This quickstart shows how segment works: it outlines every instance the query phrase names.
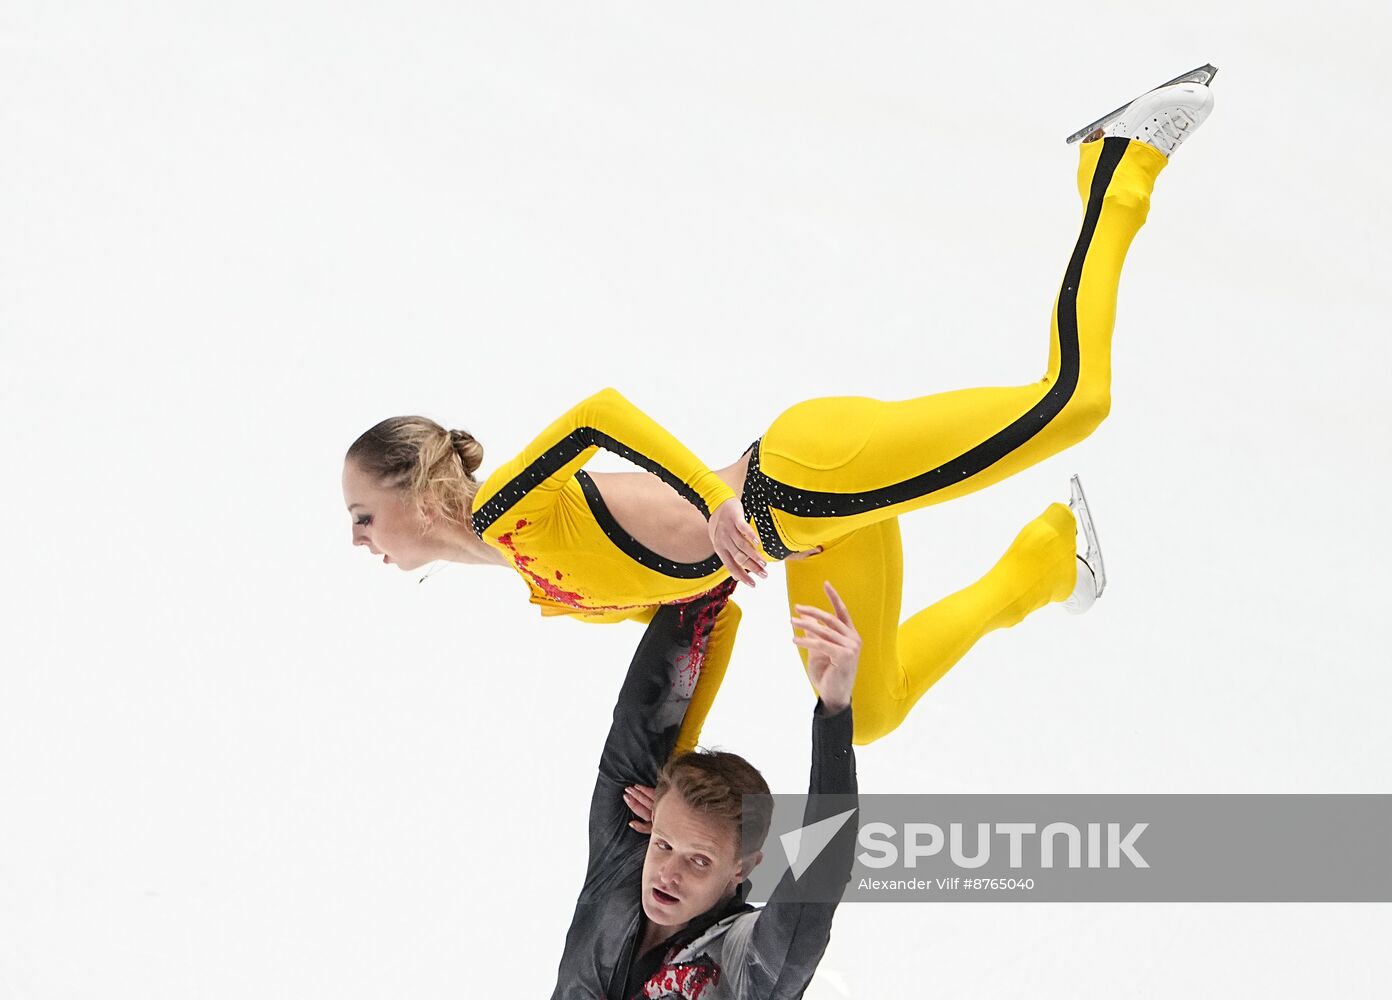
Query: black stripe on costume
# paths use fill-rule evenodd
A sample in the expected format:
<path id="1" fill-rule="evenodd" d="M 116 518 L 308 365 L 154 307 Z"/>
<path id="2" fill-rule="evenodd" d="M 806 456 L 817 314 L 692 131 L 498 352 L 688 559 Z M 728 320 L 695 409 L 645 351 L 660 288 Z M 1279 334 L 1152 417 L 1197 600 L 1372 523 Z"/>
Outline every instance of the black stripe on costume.
<path id="1" fill-rule="evenodd" d="M 591 511 L 605 534 L 618 548 L 635 561 L 642 565 L 671 577 L 683 579 L 699 579 L 721 570 L 722 562 L 716 554 L 699 563 L 679 562 L 665 558 L 649 549 L 621 527 L 610 512 L 591 476 L 582 470 L 575 473 Z"/>
<path id="2" fill-rule="evenodd" d="M 1031 409 L 1003 429 L 951 461 L 908 480 L 863 493 L 855 494 L 803 490 L 775 480 L 760 472 L 762 500 L 774 508 L 806 517 L 838 517 L 886 507 L 937 492 L 988 468 L 1029 441 L 1064 409 L 1076 388 L 1081 371 L 1077 319 L 1077 299 L 1083 266 L 1101 214 L 1105 193 L 1130 142 L 1124 137 L 1107 137 L 1093 176 L 1083 225 L 1064 277 L 1057 308 L 1060 354 L 1059 376 L 1043 398 Z M 770 540 L 777 540 L 769 513 L 755 511 L 755 521 L 762 540 L 767 520 Z M 749 466 L 752 477 L 758 451 Z"/>
<path id="3" fill-rule="evenodd" d="M 654 473 L 709 518 L 709 509 L 699 494 L 659 463 L 632 449 L 606 434 L 592 427 L 579 427 L 552 446 L 495 493 L 493 497 L 473 513 L 472 522 L 474 532 L 481 536 L 493 523 L 533 489 L 589 447 L 600 447 Z"/>
<path id="4" fill-rule="evenodd" d="M 770 557 L 780 560 L 788 558 L 794 552 L 784 541 L 777 529 L 770 510 L 770 496 L 777 492 L 772 489 L 783 485 L 768 478 L 759 468 L 759 439 L 748 448 L 750 455 L 741 502 L 747 516 L 752 518 L 757 535 L 764 550 Z"/>

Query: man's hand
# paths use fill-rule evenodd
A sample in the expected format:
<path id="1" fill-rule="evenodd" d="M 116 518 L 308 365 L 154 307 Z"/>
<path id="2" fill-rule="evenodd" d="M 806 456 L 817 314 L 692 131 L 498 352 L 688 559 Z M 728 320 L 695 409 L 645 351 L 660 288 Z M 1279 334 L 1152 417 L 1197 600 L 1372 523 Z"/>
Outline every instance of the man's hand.
<path id="1" fill-rule="evenodd" d="M 754 582 L 751 573 L 767 579 L 764 557 L 759 553 L 757 535 L 745 520 L 745 515 L 739 499 L 733 498 L 722 503 L 712 512 L 708 522 L 709 535 L 715 552 L 734 578 L 741 583 L 753 588 Z"/>
<path id="2" fill-rule="evenodd" d="M 647 835 L 651 833 L 654 804 L 655 789 L 649 786 L 633 785 L 626 788 L 624 792 L 624 798 L 625 802 L 638 818 L 629 822 L 629 827 L 641 834 Z"/>
<path id="3" fill-rule="evenodd" d="M 807 669 L 810 681 L 828 711 L 834 714 L 849 707 L 862 643 L 845 605 L 829 581 L 823 584 L 834 612 L 830 613 L 819 608 L 799 604 L 794 606 L 798 614 L 790 620 L 795 628 L 803 631 L 803 635 L 795 635 L 793 642 L 807 651 Z"/>

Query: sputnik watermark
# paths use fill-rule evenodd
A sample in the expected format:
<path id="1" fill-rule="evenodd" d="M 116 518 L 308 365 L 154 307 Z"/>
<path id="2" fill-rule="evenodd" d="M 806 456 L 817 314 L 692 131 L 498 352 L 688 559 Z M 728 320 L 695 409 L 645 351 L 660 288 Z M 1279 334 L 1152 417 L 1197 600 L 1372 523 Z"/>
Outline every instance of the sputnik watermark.
<path id="1" fill-rule="evenodd" d="M 751 876 L 751 901 L 767 900 L 781 882 L 781 897 L 811 901 L 857 900 L 1186 901 L 1392 901 L 1392 795 L 1360 795 L 876 796 L 771 796 L 772 825 L 763 862 Z"/>
<path id="2" fill-rule="evenodd" d="M 1119 868 L 1125 862 L 1137 868 L 1150 867 L 1135 845 L 1148 823 L 1133 823 L 1123 836 L 1121 823 L 1086 823 L 1086 834 L 1072 823 L 1052 822 L 1040 830 L 1037 823 L 975 823 L 975 842 L 969 855 L 964 823 L 949 823 L 947 834 L 935 823 L 906 823 L 901 830 L 886 822 L 862 825 L 856 842 L 866 850 L 856 856 L 858 863 L 871 868 L 890 868 L 900 864 L 915 869 L 921 860 L 939 856 L 946 843 L 951 863 L 963 869 L 977 869 L 991 863 L 993 843 L 1003 837 L 1010 869 L 1023 868 L 1027 843 L 1033 838 L 1040 868 L 1054 868 L 1057 861 L 1071 868 Z M 1061 840 L 1063 848 L 1055 850 Z"/>
<path id="3" fill-rule="evenodd" d="M 857 812 L 854 808 L 839 814 L 825 818 L 781 835 L 780 840 L 794 880 L 798 880 L 828 845 L 834 837 Z"/>

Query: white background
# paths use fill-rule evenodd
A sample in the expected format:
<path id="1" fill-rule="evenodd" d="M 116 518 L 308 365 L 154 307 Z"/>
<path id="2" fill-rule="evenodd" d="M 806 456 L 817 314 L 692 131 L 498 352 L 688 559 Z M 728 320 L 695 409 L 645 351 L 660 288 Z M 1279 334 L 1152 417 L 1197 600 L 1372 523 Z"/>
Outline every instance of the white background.
<path id="1" fill-rule="evenodd" d="M 517 576 L 501 568 L 451 567 L 422 585 L 352 547 L 338 481 L 343 450 L 383 416 L 418 411 L 479 436 L 488 472 L 572 403 L 611 384 L 717 466 L 729 463 L 787 404 L 823 394 L 908 395 L 1037 379 L 1045 364 L 1048 310 L 1077 231 L 1076 154 L 1062 137 L 1145 89 L 1207 60 L 1219 65 L 1216 112 L 1164 173 L 1122 279 L 1112 417 L 1083 445 L 986 492 L 905 518 L 905 614 L 974 579 L 1079 469 L 1098 517 L 1112 582 L 1099 607 L 1080 620 L 1051 608 L 979 645 L 890 737 L 857 752 L 863 792 L 1388 792 L 1388 446 L 1388 11 L 1381 3 L 1270 4 L 728 3 L 5 3 L 0 8 L 0 276 L 4 664 L 0 672 L 0 996 L 5 999 L 547 996 L 583 867 L 585 808 L 609 709 L 640 629 L 540 620 Z M 811 997 L 1370 995 L 1391 924 L 1386 905 L 846 905 Z M 742 641 L 704 736 L 760 764 L 776 790 L 805 787 L 809 707 L 776 569 L 743 603 Z"/>

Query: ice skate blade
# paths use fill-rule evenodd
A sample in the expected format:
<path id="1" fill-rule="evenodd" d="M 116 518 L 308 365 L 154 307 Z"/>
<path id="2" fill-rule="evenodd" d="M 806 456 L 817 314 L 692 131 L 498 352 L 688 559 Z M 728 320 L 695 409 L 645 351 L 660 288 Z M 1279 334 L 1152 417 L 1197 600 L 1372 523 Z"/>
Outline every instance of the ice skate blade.
<path id="1" fill-rule="evenodd" d="M 1208 86 L 1216 76 L 1217 68 L 1210 64 L 1206 64 L 1154 88 L 1144 93 L 1148 93 L 1173 85 L 1189 82 Z M 1117 118 L 1137 100 L 1146 95 L 1142 94 L 1125 104 L 1072 134 L 1065 140 L 1069 145 L 1082 139 L 1092 132 L 1109 124 Z"/>
<path id="2" fill-rule="evenodd" d="M 1073 513 L 1083 534 L 1086 547 L 1084 553 L 1080 553 L 1079 557 L 1091 571 L 1096 585 L 1095 596 L 1100 597 L 1106 586 L 1106 575 L 1097 534 L 1086 498 L 1082 488 L 1079 476 L 1073 475 L 1070 480 L 1071 496 L 1068 506 Z"/>

